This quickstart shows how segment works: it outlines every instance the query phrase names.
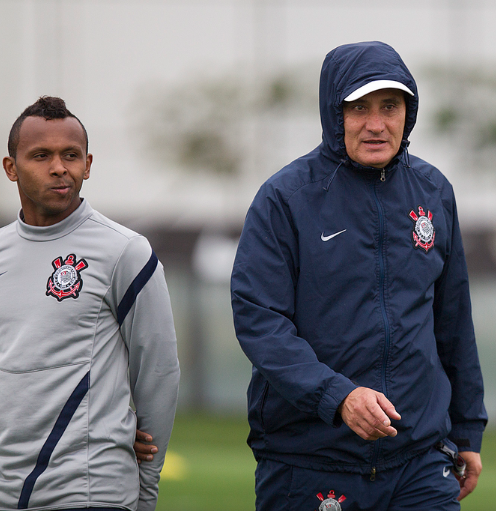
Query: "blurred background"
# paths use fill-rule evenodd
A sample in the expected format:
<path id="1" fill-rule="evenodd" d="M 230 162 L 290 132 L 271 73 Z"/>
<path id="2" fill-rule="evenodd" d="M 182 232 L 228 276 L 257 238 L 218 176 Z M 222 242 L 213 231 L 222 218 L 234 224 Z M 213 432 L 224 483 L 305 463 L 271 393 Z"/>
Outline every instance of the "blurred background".
<path id="1" fill-rule="evenodd" d="M 247 508 L 238 499 L 224 506 L 232 510 L 253 509 L 252 475 L 253 463 L 246 445 L 245 396 L 251 368 L 237 344 L 232 325 L 228 280 L 246 209 L 261 183 L 285 164 L 319 145 L 321 134 L 317 97 L 320 67 L 326 53 L 337 45 L 364 40 L 383 40 L 398 50 L 417 80 L 420 98 L 419 121 L 411 137 L 410 151 L 439 167 L 454 185 L 470 274 L 475 324 L 486 385 L 486 404 L 492 421 L 496 416 L 496 342 L 496 75 L 496 4 L 491 0 L 418 0 L 411 2 L 392 0 L 239 0 L 0 0 L 0 93 L 0 135 L 6 156 L 8 132 L 15 118 L 41 95 L 59 95 L 86 126 L 94 159 L 91 179 L 84 184 L 82 195 L 100 212 L 147 236 L 164 265 L 172 299 L 182 370 L 179 419 L 171 445 L 170 470 L 164 478 L 180 481 L 188 456 L 172 456 L 175 435 L 190 445 L 207 429 L 215 432 L 224 418 L 227 430 L 240 432 L 232 444 L 243 448 L 250 487 Z M 17 188 L 5 178 L 0 183 L 0 226 L 15 219 L 19 206 Z M 185 486 L 176 506 L 184 511 L 194 504 L 195 492 Z M 195 446 L 206 449 L 207 440 Z M 231 466 L 240 466 L 236 456 Z M 219 499 L 211 509 L 220 509 Z M 207 460 L 205 470 L 213 470 Z"/>

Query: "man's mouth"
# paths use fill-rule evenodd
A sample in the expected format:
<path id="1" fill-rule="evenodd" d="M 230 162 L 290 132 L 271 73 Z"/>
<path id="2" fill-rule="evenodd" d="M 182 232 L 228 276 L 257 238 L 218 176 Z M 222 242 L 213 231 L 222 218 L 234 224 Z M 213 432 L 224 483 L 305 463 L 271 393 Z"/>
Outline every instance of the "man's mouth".
<path id="1" fill-rule="evenodd" d="M 381 145 L 386 143 L 386 141 L 384 140 L 365 140 L 364 143 L 370 145 Z"/>
<path id="2" fill-rule="evenodd" d="M 64 193 L 70 190 L 70 186 L 66 185 L 61 185 L 59 186 L 51 187 L 51 190 L 57 193 Z"/>

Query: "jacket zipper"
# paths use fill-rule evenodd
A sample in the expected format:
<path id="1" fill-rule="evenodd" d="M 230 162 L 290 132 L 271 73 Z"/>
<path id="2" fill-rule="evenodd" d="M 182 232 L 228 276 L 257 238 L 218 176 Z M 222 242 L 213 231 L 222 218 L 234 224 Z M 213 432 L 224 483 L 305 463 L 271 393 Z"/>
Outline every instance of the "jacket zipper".
<path id="1" fill-rule="evenodd" d="M 371 470 L 370 481 L 375 481 L 376 473 L 376 468 L 374 467 L 373 466 Z"/>
<path id="2" fill-rule="evenodd" d="M 374 197 L 378 211 L 379 221 L 379 292 L 381 311 L 384 325 L 385 335 L 385 343 L 383 355 L 381 380 L 383 393 L 387 396 L 386 373 L 387 361 L 389 353 L 390 343 L 390 327 L 386 312 L 385 297 L 385 263 L 383 251 L 385 230 L 384 221 L 384 212 L 377 195 L 377 186 L 374 182 L 373 187 Z M 381 439 L 375 440 L 370 480 L 374 482 L 376 474 L 376 465 L 381 445 Z M 381 168 L 381 182 L 385 182 L 385 170 Z"/>

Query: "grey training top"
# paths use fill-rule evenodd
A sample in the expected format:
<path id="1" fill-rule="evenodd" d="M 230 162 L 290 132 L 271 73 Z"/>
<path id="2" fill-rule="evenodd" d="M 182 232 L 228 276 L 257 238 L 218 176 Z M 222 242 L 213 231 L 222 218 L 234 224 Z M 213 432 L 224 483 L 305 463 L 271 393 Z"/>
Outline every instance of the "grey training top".
<path id="1" fill-rule="evenodd" d="M 145 238 L 95 212 L 86 200 L 64 221 L 48 227 L 36 227 L 25 224 L 21 218 L 0 230 L 0 509 L 54 510 L 77 507 L 115 507 L 133 511 L 153 511 L 156 505 L 159 476 L 172 428 L 177 398 L 179 374 L 175 335 L 169 297 L 162 267 Z M 153 462 L 145 462 L 138 467 L 133 449 L 136 426 L 152 435 L 159 450 Z M 131 396 L 136 408 L 136 415 L 129 406 Z"/>

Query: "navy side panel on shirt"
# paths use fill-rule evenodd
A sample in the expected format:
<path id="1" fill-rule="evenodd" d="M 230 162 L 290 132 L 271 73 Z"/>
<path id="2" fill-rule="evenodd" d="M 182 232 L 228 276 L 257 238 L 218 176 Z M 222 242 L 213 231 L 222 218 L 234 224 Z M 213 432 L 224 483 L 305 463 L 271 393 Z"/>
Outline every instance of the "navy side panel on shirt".
<path id="1" fill-rule="evenodd" d="M 41 450 L 37 460 L 36 466 L 26 479 L 23 486 L 18 504 L 18 509 L 27 509 L 32 492 L 37 479 L 47 468 L 51 456 L 56 446 L 66 429 L 79 405 L 89 389 L 89 377 L 90 375 L 89 370 L 77 386 L 65 404 L 51 432 Z"/>
<path id="2" fill-rule="evenodd" d="M 158 259 L 153 250 L 150 259 L 133 281 L 127 290 L 118 307 L 117 314 L 117 320 L 120 327 L 135 301 L 137 296 L 152 276 L 158 264 Z"/>

